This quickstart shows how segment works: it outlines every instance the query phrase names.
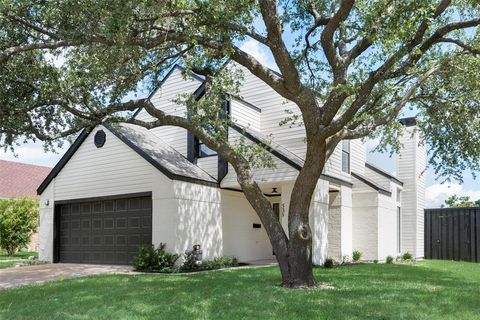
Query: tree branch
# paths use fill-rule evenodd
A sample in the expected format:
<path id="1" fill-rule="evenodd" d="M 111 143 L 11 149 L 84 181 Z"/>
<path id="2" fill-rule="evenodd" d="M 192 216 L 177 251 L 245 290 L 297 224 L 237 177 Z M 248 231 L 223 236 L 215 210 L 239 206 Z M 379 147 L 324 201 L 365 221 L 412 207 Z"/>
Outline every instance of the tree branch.
<path id="1" fill-rule="evenodd" d="M 282 28 L 279 16 L 277 10 L 277 3 L 273 0 L 260 0 L 260 6 L 262 17 L 266 27 L 268 36 L 269 47 L 287 85 L 285 88 L 293 94 L 299 90 L 302 86 L 300 79 L 299 73 L 282 37 Z"/>
<path id="2" fill-rule="evenodd" d="M 328 22 L 321 36 L 321 41 L 322 47 L 328 62 L 332 70 L 334 79 L 333 84 L 343 84 L 346 80 L 346 70 L 343 58 L 337 52 L 333 38 L 336 31 L 340 26 L 348 17 L 352 9 L 355 2 L 354 0 L 342 0 L 338 10 Z"/>
<path id="3" fill-rule="evenodd" d="M 392 110 L 382 117 L 365 124 L 359 128 L 354 128 L 362 124 L 358 122 L 346 128 L 347 132 L 344 136 L 344 139 L 355 139 L 364 137 L 380 126 L 384 125 L 394 120 L 398 115 L 403 108 L 410 100 L 415 93 L 419 86 L 427 79 L 435 73 L 441 68 L 441 64 L 437 64 L 431 68 L 420 77 L 405 93 L 397 104 Z"/>

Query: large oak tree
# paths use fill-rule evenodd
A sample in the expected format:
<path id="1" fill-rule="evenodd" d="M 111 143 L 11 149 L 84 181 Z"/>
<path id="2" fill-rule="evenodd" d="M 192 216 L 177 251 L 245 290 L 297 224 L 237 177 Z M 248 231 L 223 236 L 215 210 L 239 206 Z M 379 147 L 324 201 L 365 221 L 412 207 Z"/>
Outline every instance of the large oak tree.
<path id="1" fill-rule="evenodd" d="M 0 143 L 7 148 L 29 139 L 43 139 L 47 148 L 53 148 L 55 141 L 104 122 L 129 122 L 149 128 L 168 125 L 183 127 L 190 131 L 233 165 L 245 195 L 264 225 L 278 259 L 284 287 L 308 287 L 316 285 L 312 273 L 312 236 L 308 220 L 310 202 L 325 163 L 341 140 L 361 138 L 373 134 L 382 134 L 384 143 L 394 143 L 401 129 L 396 120 L 403 108 L 412 108 L 417 112 L 425 138 L 432 148 L 431 163 L 438 173 L 459 178 L 459 169 L 478 169 L 480 157 L 479 88 L 480 44 L 479 40 L 480 6 L 477 0 L 308 0 L 289 1 L 257 0 L 0 0 Z M 296 121 L 305 127 L 306 137 L 305 163 L 295 182 L 288 212 L 288 235 L 284 231 L 253 176 L 256 150 L 230 145 L 226 138 L 228 120 L 219 112 L 222 99 L 236 93 L 238 75 L 227 72 L 222 67 L 227 60 L 232 60 L 246 68 L 286 99 L 295 103 L 300 111 L 299 116 L 286 116 L 286 121 Z M 188 116 L 181 117 L 165 114 L 143 98 L 127 100 L 126 96 L 139 88 L 154 88 L 164 70 L 179 60 L 190 71 L 205 76 L 205 94 L 200 100 L 179 96 L 179 103 L 186 103 Z M 255 41 L 271 53 L 279 72 L 272 71 L 251 55 L 241 49 L 241 43 L 246 40 Z M 147 122 L 131 119 L 125 112 L 144 107 L 154 120 Z"/>

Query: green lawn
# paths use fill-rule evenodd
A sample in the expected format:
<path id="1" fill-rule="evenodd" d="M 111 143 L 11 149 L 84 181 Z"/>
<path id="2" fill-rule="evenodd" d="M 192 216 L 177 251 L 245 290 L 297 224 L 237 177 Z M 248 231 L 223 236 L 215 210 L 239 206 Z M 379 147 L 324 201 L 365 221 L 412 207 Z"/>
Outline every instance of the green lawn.
<path id="1" fill-rule="evenodd" d="M 100 276 L 61 281 L 40 285 L 0 291 L 0 319 L 243 319 L 440 319 L 480 319 L 480 265 L 460 262 L 426 261 L 412 266 L 376 264 L 348 266 L 331 269 L 316 269 L 315 273 L 319 282 L 334 285 L 335 289 L 298 290 L 294 291 L 279 287 L 279 273 L 277 268 L 239 269 L 187 275 L 141 275 L 137 276 L 121 275 Z"/>
<path id="2" fill-rule="evenodd" d="M 38 253 L 36 252 L 18 252 L 11 256 L 7 255 L 8 254 L 0 250 L 0 269 L 9 268 L 13 267 L 17 264 L 23 260 L 27 260 L 29 256 L 33 256 L 38 257 Z"/>

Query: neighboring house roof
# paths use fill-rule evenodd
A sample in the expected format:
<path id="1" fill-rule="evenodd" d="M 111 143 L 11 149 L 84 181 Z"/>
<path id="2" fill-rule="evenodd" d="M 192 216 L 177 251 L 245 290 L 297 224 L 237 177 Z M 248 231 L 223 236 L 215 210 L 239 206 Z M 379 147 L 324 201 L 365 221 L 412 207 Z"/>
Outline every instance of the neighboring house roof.
<path id="1" fill-rule="evenodd" d="M 352 177 L 367 185 L 375 190 L 381 194 L 388 195 L 386 196 L 391 196 L 391 191 L 387 190 L 382 186 L 364 176 L 356 173 L 355 172 L 351 172 Z"/>
<path id="2" fill-rule="evenodd" d="M 381 169 L 370 163 L 366 162 L 365 165 L 366 168 L 370 169 L 383 176 L 389 179 L 393 182 L 402 186 L 403 186 L 403 182 L 391 174 Z"/>
<path id="3" fill-rule="evenodd" d="M 37 197 L 36 189 L 47 176 L 51 169 L 50 167 L 34 165 L 10 161 L 0 160 L 0 198 L 22 197 L 26 196 Z"/>
<path id="4" fill-rule="evenodd" d="M 216 179 L 211 176 L 195 164 L 191 163 L 180 153 L 171 147 L 161 139 L 147 129 L 136 125 L 128 124 L 120 124 L 113 127 L 109 125 L 103 125 L 123 142 L 169 178 L 175 180 L 179 180 L 218 187 Z M 89 135 L 91 131 L 84 129 L 65 154 L 37 189 L 37 193 L 41 194 L 55 177 L 56 177 Z"/>

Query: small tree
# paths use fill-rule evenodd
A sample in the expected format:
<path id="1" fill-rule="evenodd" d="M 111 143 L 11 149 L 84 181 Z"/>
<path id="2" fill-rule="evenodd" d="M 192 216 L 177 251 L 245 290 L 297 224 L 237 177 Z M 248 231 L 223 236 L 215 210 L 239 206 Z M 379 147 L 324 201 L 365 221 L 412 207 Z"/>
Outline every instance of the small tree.
<path id="1" fill-rule="evenodd" d="M 473 207 L 480 206 L 480 199 L 476 201 L 472 201 L 469 196 L 462 196 L 452 195 L 445 200 L 445 204 L 441 206 L 444 207 L 450 208 L 469 207 Z"/>
<path id="2" fill-rule="evenodd" d="M 31 234 L 36 231 L 38 223 L 39 211 L 38 201 L 35 200 L 25 196 L 25 198 L 0 200 L 0 247 L 6 251 L 11 256 L 21 248 L 25 247 L 29 243 Z"/>

